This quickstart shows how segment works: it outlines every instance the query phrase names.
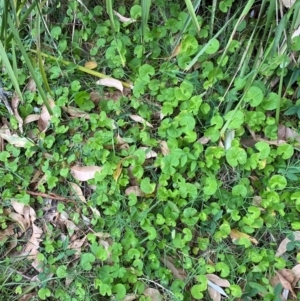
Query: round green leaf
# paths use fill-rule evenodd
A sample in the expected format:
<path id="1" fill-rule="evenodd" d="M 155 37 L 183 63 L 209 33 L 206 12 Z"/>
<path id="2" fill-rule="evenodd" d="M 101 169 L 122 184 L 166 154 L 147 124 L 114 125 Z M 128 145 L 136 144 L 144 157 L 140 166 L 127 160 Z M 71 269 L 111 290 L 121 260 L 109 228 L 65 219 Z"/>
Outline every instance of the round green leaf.
<path id="1" fill-rule="evenodd" d="M 284 189 L 287 185 L 287 181 L 285 177 L 281 175 L 275 175 L 271 177 L 268 183 L 270 188 L 272 189 L 276 189 L 280 190 Z"/>
<path id="2" fill-rule="evenodd" d="M 187 35 L 183 40 L 181 45 L 180 54 L 183 54 L 187 56 L 191 56 L 191 55 L 195 54 L 198 48 L 198 44 L 197 39 L 193 36 Z"/>
<path id="3" fill-rule="evenodd" d="M 205 50 L 206 53 L 209 54 L 213 54 L 217 52 L 219 48 L 220 43 L 219 42 L 217 39 L 211 39 L 209 42 L 209 43 L 206 49 Z"/>
<path id="4" fill-rule="evenodd" d="M 272 92 L 270 93 L 269 93 L 267 97 L 263 99 L 262 103 L 261 104 L 262 108 L 266 110 L 273 110 L 277 108 L 280 104 L 280 98 L 277 93 Z"/>
<path id="5" fill-rule="evenodd" d="M 227 122 L 229 120 L 230 122 L 228 126 L 228 129 L 235 129 L 240 127 L 244 122 L 244 114 L 243 112 L 239 110 L 235 112 L 236 111 L 232 110 L 227 113 L 224 118 Z"/>
<path id="6" fill-rule="evenodd" d="M 257 106 L 262 102 L 263 98 L 263 92 L 259 87 L 253 86 L 251 87 L 250 87 L 246 93 L 244 100 L 249 103 L 252 107 L 256 107 Z"/>
<path id="7" fill-rule="evenodd" d="M 239 147 L 231 147 L 226 153 L 226 157 L 227 161 L 232 167 L 236 167 L 239 164 L 245 164 L 247 160 L 247 155 L 244 149 L 243 149 Z"/>
<path id="8" fill-rule="evenodd" d="M 154 192 L 155 188 L 155 183 L 150 183 L 150 181 L 149 177 L 144 178 L 141 182 L 141 190 L 146 194 L 150 194 Z"/>
<path id="9" fill-rule="evenodd" d="M 292 145 L 285 143 L 280 145 L 279 145 L 277 149 L 277 155 L 281 156 L 284 160 L 288 159 L 292 157 L 294 153 L 294 149 Z"/>

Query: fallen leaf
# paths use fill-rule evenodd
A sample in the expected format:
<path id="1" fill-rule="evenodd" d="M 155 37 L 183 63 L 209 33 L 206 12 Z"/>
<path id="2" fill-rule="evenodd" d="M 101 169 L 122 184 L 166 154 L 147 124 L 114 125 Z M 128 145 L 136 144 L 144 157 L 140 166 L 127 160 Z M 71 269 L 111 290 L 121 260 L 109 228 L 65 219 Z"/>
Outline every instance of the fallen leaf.
<path id="1" fill-rule="evenodd" d="M 62 109 L 66 112 L 72 117 L 79 118 L 84 118 L 88 120 L 90 119 L 90 115 L 87 113 L 77 108 L 70 106 L 62 106 Z"/>
<path id="2" fill-rule="evenodd" d="M 132 187 L 128 187 L 125 191 L 125 194 L 128 195 L 132 193 L 133 194 L 139 197 L 144 196 L 144 194 L 140 188 L 138 187 L 140 186 L 130 186 Z"/>
<path id="3" fill-rule="evenodd" d="M 0 232 L 0 242 L 3 243 L 7 240 L 7 238 L 14 235 L 15 233 L 15 224 L 10 224 L 7 228 L 1 231 Z"/>
<path id="4" fill-rule="evenodd" d="M 161 153 L 162 151 L 163 156 L 167 156 L 170 152 L 170 151 L 169 149 L 166 141 L 161 140 L 159 143 L 160 143 Z"/>
<path id="5" fill-rule="evenodd" d="M 292 271 L 294 276 L 294 280 L 292 286 L 295 287 L 300 278 L 300 264 L 297 265 L 292 268 Z"/>
<path id="6" fill-rule="evenodd" d="M 86 240 L 86 236 L 82 237 L 84 238 L 74 240 L 69 244 L 68 249 L 71 249 L 76 251 L 75 253 L 75 257 L 77 258 L 79 257 L 81 252 L 81 248 Z"/>
<path id="7" fill-rule="evenodd" d="M 164 256 L 162 260 L 162 261 L 166 267 L 170 270 L 175 278 L 182 280 L 184 280 L 186 277 L 187 276 L 185 270 L 181 268 L 177 268 L 175 267 L 173 258 L 172 258 L 169 256 Z"/>
<path id="8" fill-rule="evenodd" d="M 291 241 L 287 238 L 285 238 L 285 240 L 284 238 L 278 247 L 277 251 L 275 255 L 277 257 L 278 257 L 284 254 L 287 250 L 287 244 Z M 300 241 L 300 231 L 296 231 L 292 233 L 294 237 L 294 241 Z"/>
<path id="9" fill-rule="evenodd" d="M 228 280 L 220 278 L 220 277 L 214 274 L 206 274 L 207 279 L 211 281 L 217 285 L 221 287 L 230 287 L 230 284 Z"/>
<path id="10" fill-rule="evenodd" d="M 27 301 L 34 300 L 34 298 L 36 295 L 36 293 L 29 293 L 31 294 L 26 294 L 22 296 L 18 299 L 16 300 L 21 301 Z"/>
<path id="11" fill-rule="evenodd" d="M 51 115 L 49 113 L 47 108 L 44 103 L 41 110 L 41 112 L 40 117 L 38 121 L 38 127 L 41 132 L 45 132 L 48 128 L 50 124 Z M 54 100 L 50 98 L 51 99 L 48 99 L 49 104 L 52 110 L 55 106 Z"/>
<path id="12" fill-rule="evenodd" d="M 150 127 L 153 128 L 152 124 L 151 124 L 145 120 L 145 119 L 140 116 L 136 115 L 130 115 L 129 117 L 133 120 L 139 123 L 144 124 L 145 124 Z"/>
<path id="13" fill-rule="evenodd" d="M 120 176 L 122 172 L 122 159 L 117 165 L 117 166 L 113 173 L 113 177 L 116 182 Z"/>
<path id="14" fill-rule="evenodd" d="M 278 139 L 282 140 L 286 141 L 285 142 L 289 140 L 296 141 L 300 144 L 300 135 L 294 130 L 283 125 L 279 125 L 278 130 Z"/>
<path id="15" fill-rule="evenodd" d="M 85 66 L 85 68 L 91 69 L 91 70 L 96 68 L 97 67 L 97 63 L 94 61 L 89 61 L 87 62 L 86 62 L 84 66 Z"/>
<path id="16" fill-rule="evenodd" d="M 12 107 L 12 108 L 14 115 L 18 122 L 19 126 L 20 133 L 23 133 L 23 120 L 19 114 L 18 110 L 18 106 L 20 102 L 20 99 L 16 92 L 14 94 L 11 101 Z"/>
<path id="17" fill-rule="evenodd" d="M 292 7 L 296 0 L 280 0 L 285 7 L 288 8 Z"/>
<path id="18" fill-rule="evenodd" d="M 169 58 L 169 59 L 175 57 L 180 53 L 182 44 L 180 41 L 180 44 L 179 42 L 173 51 L 170 57 Z"/>
<path id="19" fill-rule="evenodd" d="M 96 166 L 74 166 L 72 167 L 71 168 L 71 173 L 74 178 L 80 181 L 87 181 L 94 178 L 96 173 L 96 172 L 100 172 L 102 169 L 102 167 Z"/>
<path id="20" fill-rule="evenodd" d="M 210 296 L 213 301 L 221 301 L 221 294 L 214 289 L 212 287 L 208 286 L 208 292 Z"/>
<path id="21" fill-rule="evenodd" d="M 34 259 L 35 259 L 38 252 L 40 242 L 42 241 L 41 236 L 43 232 L 42 229 L 41 229 L 34 224 L 32 224 L 32 234 L 29 240 L 26 245 L 24 250 L 21 255 L 26 256 L 24 255 L 29 255 L 29 257 L 27 258 Z"/>
<path id="22" fill-rule="evenodd" d="M 250 241 L 255 244 L 258 244 L 258 241 L 254 238 L 245 233 L 239 231 L 235 229 L 232 229 L 230 233 L 230 236 L 233 242 L 238 239 L 242 238 L 246 238 Z"/>
<path id="23" fill-rule="evenodd" d="M 32 122 L 38 121 L 40 119 L 40 115 L 38 114 L 31 114 L 27 116 L 24 120 L 24 124 L 28 124 Z"/>
<path id="24" fill-rule="evenodd" d="M 105 79 L 101 79 L 96 82 L 96 84 L 105 86 L 109 87 L 113 87 L 117 89 L 122 92 L 123 92 L 123 86 L 121 81 L 111 78 L 103 78 Z"/>
<path id="25" fill-rule="evenodd" d="M 161 301 L 162 299 L 162 297 L 160 293 L 157 289 L 152 288 L 149 288 L 145 289 L 145 290 L 143 294 L 147 297 L 150 297 L 151 301 Z"/>
<path id="26" fill-rule="evenodd" d="M 142 147 L 138 148 L 141 149 L 145 151 L 146 155 L 146 159 L 154 158 L 157 157 L 157 153 L 156 152 L 151 150 L 150 148 L 146 147 Z"/>
<path id="27" fill-rule="evenodd" d="M 36 90 L 36 83 L 33 78 L 30 78 L 27 84 L 26 85 L 25 89 L 27 90 L 25 91 L 35 92 Z"/>
<path id="28" fill-rule="evenodd" d="M 219 286 L 215 284 L 209 280 L 207 280 L 207 283 L 209 287 L 210 287 L 222 295 L 226 297 L 228 297 L 228 296 L 224 290 Z"/>
<path id="29" fill-rule="evenodd" d="M 14 212 L 11 212 L 9 216 L 12 220 L 18 223 L 22 231 L 23 232 L 24 232 L 29 228 L 30 224 L 25 219 L 22 215 Z"/>
<path id="30" fill-rule="evenodd" d="M 129 294 L 127 295 L 126 295 L 122 301 L 132 301 L 136 300 L 138 296 L 134 294 Z"/>
<path id="31" fill-rule="evenodd" d="M 114 10 L 113 13 L 114 11 L 114 15 L 116 15 L 120 21 L 120 22 L 125 23 L 132 23 L 136 22 L 136 20 L 132 18 L 129 18 L 125 17 L 119 13 Z"/>
<path id="32" fill-rule="evenodd" d="M 75 183 L 69 183 L 71 187 L 71 193 L 79 199 L 84 203 L 86 203 L 86 200 L 80 187 Z"/>
<path id="33" fill-rule="evenodd" d="M 30 147 L 34 146 L 34 143 L 27 139 L 28 138 L 22 137 L 18 137 L 20 136 L 13 134 L 15 135 L 9 135 L 1 133 L 0 132 L 0 137 L 4 139 L 11 144 L 17 147 Z"/>
<path id="34" fill-rule="evenodd" d="M 206 145 L 210 140 L 210 138 L 204 136 L 202 137 L 201 138 L 197 140 L 197 142 L 203 145 Z"/>
<path id="35" fill-rule="evenodd" d="M 284 277 L 287 275 L 283 275 L 281 271 L 275 271 L 276 274 L 279 278 L 280 282 L 285 289 L 289 290 L 292 294 L 294 298 L 298 298 L 297 297 L 292 287 L 290 282 Z"/>

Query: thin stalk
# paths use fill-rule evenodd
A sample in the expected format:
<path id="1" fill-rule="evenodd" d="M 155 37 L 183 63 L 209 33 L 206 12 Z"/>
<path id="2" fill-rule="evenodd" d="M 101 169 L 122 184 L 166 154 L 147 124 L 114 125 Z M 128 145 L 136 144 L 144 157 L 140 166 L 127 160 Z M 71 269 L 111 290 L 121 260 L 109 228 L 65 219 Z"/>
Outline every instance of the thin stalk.
<path id="1" fill-rule="evenodd" d="M 41 56 L 48 58 L 59 63 L 61 63 L 67 66 L 70 65 L 74 65 L 76 69 L 91 75 L 101 78 L 113 78 L 111 77 L 101 73 L 87 68 L 79 65 L 77 65 L 72 62 L 67 61 L 59 59 L 53 56 L 41 52 Z M 128 83 L 121 81 L 122 85 L 127 88 L 132 88 L 132 85 Z M 34 53 L 37 53 L 37 51 L 32 49 L 30 51 Z"/>
<path id="2" fill-rule="evenodd" d="M 191 18 L 195 28 L 198 34 L 199 34 L 200 30 L 200 26 L 198 22 L 197 17 L 195 13 L 194 7 L 191 0 L 185 0 L 186 6 L 188 10 L 189 14 Z"/>

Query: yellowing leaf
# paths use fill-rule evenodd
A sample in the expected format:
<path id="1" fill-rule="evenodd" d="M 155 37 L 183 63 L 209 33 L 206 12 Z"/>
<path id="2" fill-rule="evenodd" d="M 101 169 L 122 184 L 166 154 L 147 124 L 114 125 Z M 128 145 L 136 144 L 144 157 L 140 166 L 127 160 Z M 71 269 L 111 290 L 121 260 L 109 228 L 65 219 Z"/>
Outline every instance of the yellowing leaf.
<path id="1" fill-rule="evenodd" d="M 113 177 L 115 181 L 117 181 L 122 172 L 122 161 L 120 161 L 117 166 L 113 173 Z"/>
<path id="2" fill-rule="evenodd" d="M 101 79 L 96 82 L 96 84 L 110 87 L 113 87 L 121 91 L 122 93 L 123 91 L 123 86 L 121 82 L 121 81 L 111 78 L 103 78 L 105 79 Z"/>
<path id="3" fill-rule="evenodd" d="M 136 115 L 130 115 L 129 117 L 133 120 L 139 123 L 144 124 L 145 124 L 150 127 L 153 128 L 152 124 L 151 124 L 145 120 L 145 119 L 140 116 Z"/>
<path id="4" fill-rule="evenodd" d="M 71 169 L 71 173 L 74 178 L 80 181 L 87 181 L 94 178 L 96 172 L 100 172 L 102 169 L 102 167 L 96 166 L 73 166 Z"/>
<path id="5" fill-rule="evenodd" d="M 85 63 L 85 67 L 89 69 L 95 69 L 97 67 L 97 63 L 94 61 L 89 61 Z"/>
<path id="6" fill-rule="evenodd" d="M 235 229 L 232 229 L 230 233 L 230 238 L 231 236 L 232 241 L 234 241 L 241 238 L 246 238 L 250 241 L 255 244 L 258 244 L 258 241 L 254 238 L 245 233 L 239 231 Z"/>

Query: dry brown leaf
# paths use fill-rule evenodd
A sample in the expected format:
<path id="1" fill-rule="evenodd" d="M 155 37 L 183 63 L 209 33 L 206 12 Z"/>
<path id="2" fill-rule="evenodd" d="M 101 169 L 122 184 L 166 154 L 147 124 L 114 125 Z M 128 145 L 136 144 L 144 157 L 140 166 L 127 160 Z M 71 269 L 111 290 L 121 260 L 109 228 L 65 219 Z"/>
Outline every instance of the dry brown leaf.
<path id="1" fill-rule="evenodd" d="M 9 135 L 1 133 L 0 132 L 0 137 L 4 139 L 11 144 L 17 147 L 29 147 L 34 146 L 34 142 L 33 144 L 31 141 L 24 137 L 18 137 L 20 136 L 13 134 L 15 135 Z"/>
<path id="2" fill-rule="evenodd" d="M 300 142 L 300 135 L 295 131 L 290 128 L 287 127 L 283 125 L 279 125 L 278 130 L 278 139 L 286 141 L 290 140 L 297 141 L 299 144 Z"/>
<path id="3" fill-rule="evenodd" d="M 158 143 L 160 143 L 161 153 L 162 151 L 163 156 L 167 156 L 170 152 L 170 151 L 169 149 L 166 141 L 162 141 L 162 140 Z"/>
<path id="4" fill-rule="evenodd" d="M 125 191 L 125 194 L 128 195 L 132 193 L 133 194 L 139 197 L 144 196 L 144 193 L 142 191 L 139 187 L 140 186 L 132 186 L 128 187 Z"/>
<path id="5" fill-rule="evenodd" d="M 83 238 L 79 239 L 73 241 L 69 244 L 68 249 L 71 249 L 76 251 L 75 256 L 77 258 L 79 257 L 81 252 L 81 248 L 85 241 L 86 241 L 86 237 L 84 236 Z"/>
<path id="6" fill-rule="evenodd" d="M 12 220 L 18 223 L 22 231 L 23 232 L 24 232 L 29 228 L 30 224 L 25 220 L 23 216 L 17 213 L 11 212 L 9 216 Z"/>
<path id="7" fill-rule="evenodd" d="M 239 231 L 235 229 L 232 229 L 230 233 L 230 236 L 233 242 L 238 239 L 243 238 L 245 238 L 252 242 L 252 243 L 257 244 L 258 244 L 258 241 L 254 238 L 245 233 Z"/>
<path id="8" fill-rule="evenodd" d="M 44 106 L 43 104 L 42 108 L 39 120 L 38 121 L 38 127 L 41 132 L 45 132 L 49 126 L 50 124 L 51 115 L 49 113 L 47 108 L 44 103 Z M 54 108 L 55 104 L 53 99 L 48 99 L 49 104 L 52 110 Z"/>
<path id="9" fill-rule="evenodd" d="M 129 117 L 133 120 L 139 123 L 144 124 L 145 124 L 150 127 L 153 128 L 153 125 L 146 121 L 145 119 L 138 115 L 130 115 Z"/>
<path id="10" fill-rule="evenodd" d="M 208 292 L 210 296 L 213 301 L 221 301 L 221 294 L 212 288 L 208 286 Z"/>
<path id="11" fill-rule="evenodd" d="M 162 297 L 160 293 L 157 289 L 152 288 L 149 288 L 145 289 L 145 290 L 143 294 L 147 297 L 150 297 L 151 301 L 161 301 L 162 299 Z"/>
<path id="12" fill-rule="evenodd" d="M 74 178 L 80 181 L 87 181 L 94 178 L 96 173 L 96 172 L 100 172 L 102 169 L 102 167 L 96 166 L 78 166 L 74 165 L 76 166 L 71 167 L 71 173 Z"/>
<path id="13" fill-rule="evenodd" d="M 75 183 L 69 183 L 72 189 L 71 190 L 72 195 L 76 196 L 79 199 L 83 202 L 86 203 L 86 200 L 80 187 Z"/>
<path id="14" fill-rule="evenodd" d="M 36 82 L 32 79 L 34 78 L 30 78 L 25 88 L 27 90 L 25 91 L 35 92 L 36 90 Z"/>
<path id="15" fill-rule="evenodd" d="M 151 150 L 150 148 L 146 147 L 142 147 L 138 148 L 141 149 L 145 151 L 146 155 L 146 159 L 154 158 L 157 157 L 157 153 L 156 152 Z"/>
<path id="16" fill-rule="evenodd" d="M 29 258 L 32 259 L 36 259 L 36 255 L 38 254 L 39 245 L 41 241 L 42 241 L 41 236 L 43 232 L 41 228 L 38 227 L 34 224 L 32 224 L 32 235 L 26 245 L 24 250 L 21 255 L 29 255 Z"/>
<path id="17" fill-rule="evenodd" d="M 15 224 L 12 224 L 10 225 L 5 229 L 1 231 L 0 232 L 0 242 L 4 242 L 6 241 L 8 237 L 13 236 L 15 233 Z"/>
<path id="18" fill-rule="evenodd" d="M 17 300 L 19 301 L 28 301 L 33 300 L 34 297 L 36 297 L 36 293 L 29 293 L 31 294 L 26 294 L 22 296 Z"/>
<path id="19" fill-rule="evenodd" d="M 221 287 L 230 287 L 230 284 L 228 280 L 220 278 L 220 277 L 214 274 L 206 274 L 207 279 L 211 281 L 217 285 Z"/>
<path id="20" fill-rule="evenodd" d="M 170 57 L 169 58 L 169 59 L 175 57 L 180 53 L 182 44 L 181 41 L 175 48 L 172 53 Z"/>
<path id="21" fill-rule="evenodd" d="M 132 18 L 129 18 L 125 17 L 116 11 L 115 10 L 113 11 L 114 15 L 116 15 L 120 21 L 120 22 L 125 23 L 132 23 L 136 22 L 136 20 Z"/>
<path id="22" fill-rule="evenodd" d="M 20 99 L 16 92 L 14 94 L 11 101 L 12 107 L 12 108 L 14 115 L 17 120 L 19 125 L 19 129 L 22 134 L 23 132 L 23 120 L 19 114 L 18 110 L 18 106 L 20 102 Z"/>
<path id="23" fill-rule="evenodd" d="M 66 112 L 72 117 L 79 118 L 84 118 L 88 120 L 90 119 L 90 115 L 87 113 L 77 108 L 70 106 L 62 106 L 62 109 Z"/>
<path id="24" fill-rule="evenodd" d="M 96 82 L 96 84 L 105 86 L 109 87 L 113 87 L 117 89 L 122 92 L 123 92 L 123 87 L 122 82 L 116 79 L 110 78 L 103 78 L 105 79 L 101 79 Z"/>
<path id="25" fill-rule="evenodd" d="M 87 62 L 86 62 L 84 66 L 85 66 L 85 68 L 91 69 L 91 70 L 96 68 L 97 67 L 97 63 L 94 61 L 89 61 Z"/>
<path id="26" fill-rule="evenodd" d="M 283 288 L 287 289 L 288 290 L 292 293 L 293 297 L 297 298 L 297 297 L 293 289 L 291 283 L 286 279 L 288 278 L 284 278 L 289 274 L 285 273 L 281 272 L 283 271 L 275 271 L 275 272 L 279 279 L 281 284 L 282 284 Z"/>
<path id="27" fill-rule="evenodd" d="M 197 142 L 203 145 L 206 145 L 210 140 L 210 138 L 204 136 L 202 137 L 201 138 L 197 140 Z"/>
<path id="28" fill-rule="evenodd" d="M 38 121 L 40 119 L 40 115 L 38 114 L 31 114 L 27 116 L 24 120 L 24 124 L 28 124 L 32 122 Z"/>
<path id="29" fill-rule="evenodd" d="M 136 300 L 138 296 L 134 294 L 129 294 L 127 295 L 126 295 L 122 301 L 132 301 Z"/>
<path id="30" fill-rule="evenodd" d="M 118 145 L 120 149 L 127 149 L 129 148 L 129 144 L 125 142 L 123 138 L 118 134 L 116 138 L 117 140 Z"/>
<path id="31" fill-rule="evenodd" d="M 173 258 L 172 258 L 169 256 L 164 256 L 162 260 L 164 264 L 172 273 L 174 277 L 178 279 L 183 280 L 186 278 L 186 274 L 185 270 L 181 268 L 177 268 L 175 267 Z"/>
<path id="32" fill-rule="evenodd" d="M 288 8 L 292 7 L 296 0 L 280 0 L 285 7 Z"/>
<path id="33" fill-rule="evenodd" d="M 294 276 L 294 280 L 292 286 L 293 287 L 295 287 L 300 278 L 300 264 L 297 265 L 292 268 L 292 271 Z"/>
<path id="34" fill-rule="evenodd" d="M 287 250 L 287 244 L 291 241 L 287 238 L 285 238 L 280 244 L 275 255 L 277 257 L 278 257 L 284 254 Z M 294 233 L 293 231 L 294 240 L 296 241 L 300 241 L 300 231 L 295 231 Z"/>

